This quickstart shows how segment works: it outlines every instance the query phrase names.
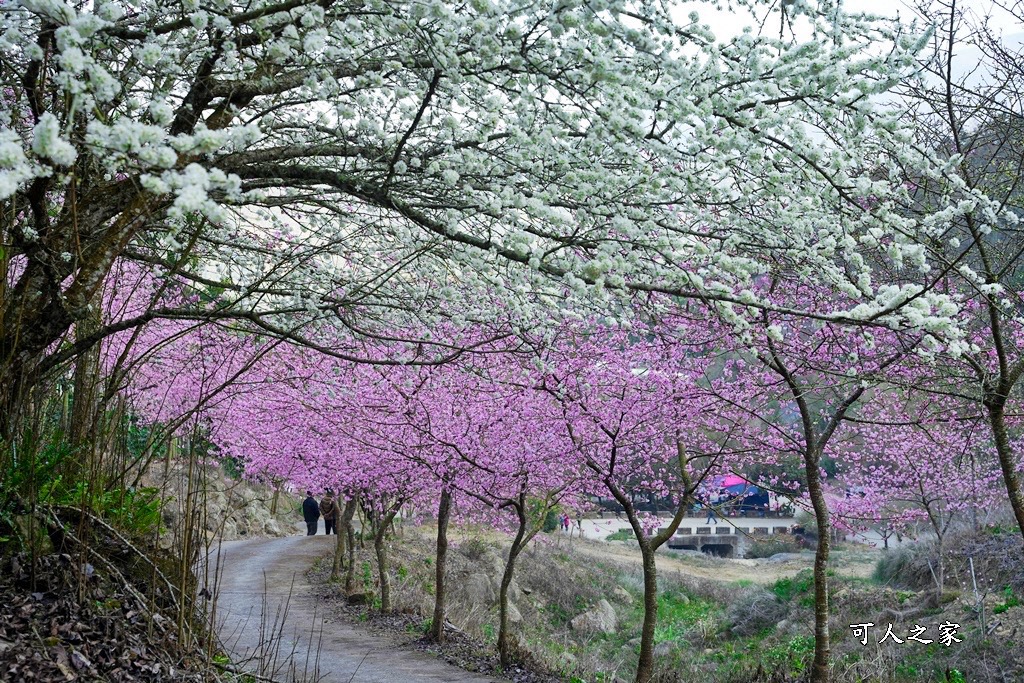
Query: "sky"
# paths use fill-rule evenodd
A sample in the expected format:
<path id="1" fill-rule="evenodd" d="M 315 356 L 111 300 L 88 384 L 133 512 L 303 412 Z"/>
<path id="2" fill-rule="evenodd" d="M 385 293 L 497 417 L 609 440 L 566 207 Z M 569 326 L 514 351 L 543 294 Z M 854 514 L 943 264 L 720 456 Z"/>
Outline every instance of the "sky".
<path id="1" fill-rule="evenodd" d="M 999 6 L 999 0 L 955 0 L 957 7 L 979 18 L 986 16 L 991 17 L 990 26 L 1002 36 L 1004 44 L 1013 48 L 1024 59 L 1024 25 Z M 900 0 L 838 0 L 842 5 L 842 10 L 849 13 L 862 12 L 875 14 L 879 16 L 900 19 L 908 24 L 916 19 L 923 29 L 925 20 L 940 17 L 952 0 L 932 0 L 932 5 L 935 9 L 931 17 L 921 17 L 914 7 L 917 3 Z M 740 33 L 745 26 L 751 23 L 750 13 L 745 10 L 733 12 L 724 9 L 716 10 L 706 1 L 682 2 L 676 19 L 684 23 L 689 12 L 695 11 L 699 14 L 701 22 L 707 24 L 721 41 Z M 975 71 L 983 56 L 977 47 L 964 42 L 958 45 L 955 52 L 954 76 L 974 73 L 972 78 L 979 79 L 985 74 Z M 783 0 L 776 1 L 757 10 L 758 21 L 763 23 L 765 31 L 778 36 L 781 19 L 779 6 Z M 1020 0 L 1001 0 L 1003 4 L 1014 3 Z"/>
<path id="2" fill-rule="evenodd" d="M 747 13 L 733 13 L 726 10 L 715 10 L 705 2 L 684 2 L 681 7 L 679 18 L 685 17 L 690 11 L 697 11 L 701 17 L 702 22 L 709 24 L 714 32 L 721 38 L 736 34 L 749 22 Z M 993 19 L 993 25 L 1002 29 L 1006 41 L 1019 46 L 1024 43 L 1024 27 L 992 0 L 958 0 L 957 6 L 980 16 L 990 14 Z M 917 14 L 913 8 L 913 4 L 904 0 L 839 0 L 842 4 L 843 11 L 872 13 L 885 17 L 900 18 L 908 22 Z M 778 7 L 780 0 L 769 8 L 763 8 L 758 12 L 761 18 L 767 17 L 765 24 L 766 30 L 777 31 L 780 20 Z M 936 16 L 941 12 L 937 9 L 941 3 L 935 2 Z M 948 5 L 948 0 L 942 4 Z"/>

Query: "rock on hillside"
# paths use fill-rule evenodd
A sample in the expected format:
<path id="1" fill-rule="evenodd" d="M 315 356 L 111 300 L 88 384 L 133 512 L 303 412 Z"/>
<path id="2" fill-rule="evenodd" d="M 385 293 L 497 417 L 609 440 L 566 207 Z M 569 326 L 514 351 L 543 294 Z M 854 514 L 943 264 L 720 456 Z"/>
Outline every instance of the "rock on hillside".
<path id="1" fill-rule="evenodd" d="M 616 632 L 618 624 L 615 610 L 607 600 L 602 598 L 595 607 L 573 618 L 570 623 L 570 627 L 573 631 L 584 632 L 598 632 L 608 634 Z"/>
<path id="2" fill-rule="evenodd" d="M 297 496 L 282 490 L 278 495 L 276 514 L 271 514 L 275 493 L 270 487 L 252 482 L 232 479 L 226 476 L 219 466 L 194 466 L 190 469 L 187 462 L 173 462 L 165 468 L 162 463 L 155 464 L 143 478 L 143 485 L 159 489 L 164 502 L 162 513 L 163 521 L 169 532 L 161 538 L 161 545 L 166 548 L 176 545 L 185 519 L 195 519 L 205 531 L 208 539 L 231 540 L 255 536 L 283 536 L 297 533 L 295 526 L 302 519 L 297 510 Z"/>
<path id="3" fill-rule="evenodd" d="M 480 553 L 471 553 L 470 561 L 463 563 L 456 560 L 453 565 L 449 580 L 452 593 L 450 608 L 450 618 L 463 627 L 478 628 L 485 622 L 491 620 L 498 604 L 501 580 L 504 569 L 504 561 L 493 548 L 488 548 Z M 509 586 L 509 620 L 514 625 L 521 623 L 524 617 L 518 605 L 523 605 L 523 594 L 517 582 L 514 578 Z"/>

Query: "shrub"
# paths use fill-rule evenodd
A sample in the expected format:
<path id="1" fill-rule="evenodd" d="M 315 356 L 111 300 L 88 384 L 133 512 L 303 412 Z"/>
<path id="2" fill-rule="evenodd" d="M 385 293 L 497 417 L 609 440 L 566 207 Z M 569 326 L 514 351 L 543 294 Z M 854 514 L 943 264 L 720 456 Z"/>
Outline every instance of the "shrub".
<path id="1" fill-rule="evenodd" d="M 798 552 L 801 548 L 793 538 L 786 536 L 773 536 L 768 538 L 760 539 L 753 541 L 748 547 L 743 557 L 754 559 L 770 557 L 777 554 L 783 553 Z"/>
<path id="2" fill-rule="evenodd" d="M 42 486 L 39 492 L 39 500 L 44 503 L 62 506 L 87 508 L 91 513 L 110 522 L 115 526 L 133 535 L 142 536 L 152 533 L 159 526 L 161 519 L 160 511 L 161 503 L 158 489 L 150 487 L 132 488 L 115 488 L 104 490 L 98 486 L 92 487 L 85 481 L 66 482 L 60 475 Z"/>
<path id="3" fill-rule="evenodd" d="M 888 550 L 878 562 L 873 573 L 873 579 L 879 583 L 895 587 L 917 590 L 930 588 L 933 583 L 925 559 L 924 566 L 925 576 L 921 576 L 921 568 L 915 551 L 910 548 L 901 548 Z"/>
<path id="4" fill-rule="evenodd" d="M 970 569 L 970 562 L 972 558 L 976 575 L 995 585 L 1010 585 L 1012 589 L 1019 593 L 1024 592 L 1024 544 L 1019 533 L 1013 534 L 1004 533 L 994 534 L 990 532 L 961 532 L 949 535 L 946 542 L 947 574 L 951 580 L 957 580 L 964 586 L 971 586 Z"/>
<path id="5" fill-rule="evenodd" d="M 553 510 L 548 510 L 545 517 L 542 529 L 544 533 L 551 533 L 560 527 L 560 514 Z"/>
<path id="6" fill-rule="evenodd" d="M 783 619 L 788 612 L 788 606 L 781 601 L 777 595 L 763 588 L 755 586 L 743 589 L 736 601 L 729 605 L 725 615 L 725 622 L 731 633 L 735 635 L 744 637 L 753 635 L 773 626 Z"/>
<path id="7" fill-rule="evenodd" d="M 233 480 L 239 480 L 245 475 L 244 460 L 230 456 L 225 456 L 221 461 L 223 470 L 226 476 Z"/>
<path id="8" fill-rule="evenodd" d="M 473 537 L 460 544 L 459 551 L 467 558 L 474 561 L 481 559 L 490 549 L 490 545 L 480 538 Z"/>
<path id="9" fill-rule="evenodd" d="M 970 568 L 973 561 L 975 577 L 995 585 L 1009 585 L 1018 592 L 1024 590 L 1024 549 L 1020 535 L 994 534 L 990 531 L 957 530 L 946 535 L 944 561 L 947 586 L 969 588 L 973 582 Z M 895 587 L 916 590 L 930 590 L 935 587 L 931 572 L 937 561 L 935 543 L 920 543 L 887 551 L 877 566 L 874 575 L 876 581 Z"/>
<path id="10" fill-rule="evenodd" d="M 814 638 L 810 636 L 796 636 L 781 645 L 768 649 L 765 653 L 765 662 L 795 677 L 806 671 L 814 653 Z"/>
<path id="11" fill-rule="evenodd" d="M 1000 614 L 1005 612 L 1012 607 L 1015 607 L 1021 605 L 1019 598 L 1017 598 L 1012 589 L 1012 586 L 1006 585 L 1002 593 L 1004 600 L 1001 604 L 995 605 L 993 609 L 993 614 Z"/>

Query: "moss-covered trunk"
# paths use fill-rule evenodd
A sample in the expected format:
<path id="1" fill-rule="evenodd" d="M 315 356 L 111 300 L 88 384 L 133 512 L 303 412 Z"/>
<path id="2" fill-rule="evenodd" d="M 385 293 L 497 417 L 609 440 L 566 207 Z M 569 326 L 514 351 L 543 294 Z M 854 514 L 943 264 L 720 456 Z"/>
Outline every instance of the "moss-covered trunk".
<path id="1" fill-rule="evenodd" d="M 692 498 L 695 487 L 688 468 L 690 462 L 679 433 L 675 435 L 676 456 L 680 488 L 673 517 L 667 525 L 651 535 L 647 535 L 631 498 L 613 479 L 610 473 L 604 479 L 605 486 L 615 500 L 623 507 L 641 551 L 644 583 L 643 605 L 644 609 L 639 656 L 634 683 L 648 683 L 654 675 L 654 639 L 657 621 L 658 597 L 656 551 L 674 535 L 692 502 Z M 609 462 L 616 462 L 618 453 L 617 444 L 612 444 Z"/>
<path id="2" fill-rule="evenodd" d="M 851 408 L 858 402 L 865 392 L 866 385 L 862 384 L 836 402 L 834 411 L 819 429 L 821 410 L 812 409 L 808 399 L 813 393 L 788 366 L 769 336 L 765 341 L 771 354 L 759 356 L 762 362 L 784 380 L 800 413 L 803 441 L 803 456 L 808 495 L 811 501 L 818 530 L 818 542 L 813 570 L 815 603 L 815 622 L 814 627 L 815 647 L 811 675 L 811 683 L 828 683 L 831 677 L 830 657 L 831 649 L 829 626 L 828 563 L 832 533 L 828 507 L 824 494 L 820 470 L 821 458 L 826 446 Z M 884 366 L 900 357 L 896 353 Z"/>
<path id="3" fill-rule="evenodd" d="M 650 538 L 645 535 L 638 515 L 631 499 L 617 486 L 607 480 L 606 484 L 609 490 L 623 508 L 633 530 L 641 551 L 644 588 L 643 603 L 643 616 L 638 662 L 634 683 L 648 683 L 653 676 L 654 655 L 654 638 L 657 621 L 658 598 L 657 571 L 655 556 L 656 546 L 652 545 Z"/>

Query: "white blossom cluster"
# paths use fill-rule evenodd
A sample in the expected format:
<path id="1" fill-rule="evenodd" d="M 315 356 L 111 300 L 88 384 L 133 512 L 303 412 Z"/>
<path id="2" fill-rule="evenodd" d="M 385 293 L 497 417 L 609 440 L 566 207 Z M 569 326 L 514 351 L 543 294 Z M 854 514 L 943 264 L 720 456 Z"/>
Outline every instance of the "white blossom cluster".
<path id="1" fill-rule="evenodd" d="M 883 22 L 838 11 L 839 2 L 786 2 L 787 16 L 800 30 L 785 38 L 749 30 L 724 39 L 670 1 L 570 0 L 540 4 L 525 0 L 369 0 L 361 5 L 222 0 L 110 0 L 76 8 L 59 0 L 17 0 L 3 13 L 0 54 L 30 78 L 1 84 L 12 113 L 0 123 L 0 201 L 15 197 L 38 178 L 53 178 L 54 234 L 71 232 L 72 220 L 60 212 L 68 186 L 75 185 L 76 210 L 98 218 L 89 235 L 171 264 L 187 247 L 196 285 L 218 284 L 233 305 L 383 330 L 390 325 L 537 325 L 546 318 L 603 311 L 614 319 L 621 297 L 646 292 L 719 301 L 719 313 L 742 329 L 745 307 L 777 306 L 756 283 L 778 273 L 837 293 L 834 307 L 813 311 L 818 317 L 885 321 L 954 341 L 958 303 L 928 286 L 930 242 L 983 199 L 952 186 L 947 206 L 922 218 L 908 215 L 904 170 L 913 166 L 922 177 L 944 177 L 949 170 L 916 147 L 899 111 L 881 111 L 876 97 L 911 75 L 927 34 L 915 35 Z M 734 3 L 753 24 L 765 3 Z"/>

